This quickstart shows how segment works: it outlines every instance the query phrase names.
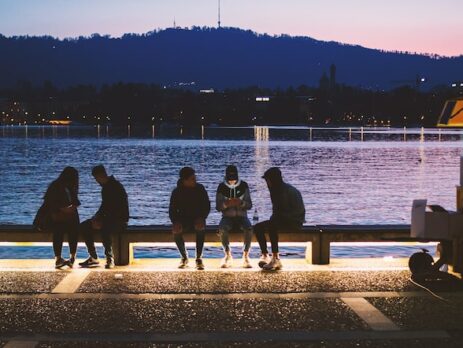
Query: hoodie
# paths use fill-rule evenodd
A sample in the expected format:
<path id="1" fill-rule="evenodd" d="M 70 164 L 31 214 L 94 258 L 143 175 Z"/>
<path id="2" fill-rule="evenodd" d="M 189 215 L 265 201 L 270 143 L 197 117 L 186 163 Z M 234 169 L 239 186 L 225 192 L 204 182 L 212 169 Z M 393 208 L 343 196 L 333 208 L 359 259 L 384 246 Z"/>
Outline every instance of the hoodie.
<path id="1" fill-rule="evenodd" d="M 225 180 L 218 185 L 216 196 L 216 207 L 217 211 L 222 212 L 223 217 L 247 217 L 247 211 L 252 208 L 252 203 L 249 189 L 248 184 L 244 181 L 240 180 L 239 179 L 235 185 L 231 185 Z M 241 202 L 240 206 L 234 207 L 225 207 L 225 202 L 231 198 L 239 198 Z"/>
<path id="2" fill-rule="evenodd" d="M 197 183 L 195 187 L 191 188 L 186 187 L 182 184 L 182 180 L 177 181 L 177 187 L 172 191 L 169 208 L 169 216 L 172 223 L 182 222 L 192 222 L 197 219 L 200 218 L 205 220 L 209 214 L 210 210 L 210 201 L 206 190 L 203 185 Z"/>

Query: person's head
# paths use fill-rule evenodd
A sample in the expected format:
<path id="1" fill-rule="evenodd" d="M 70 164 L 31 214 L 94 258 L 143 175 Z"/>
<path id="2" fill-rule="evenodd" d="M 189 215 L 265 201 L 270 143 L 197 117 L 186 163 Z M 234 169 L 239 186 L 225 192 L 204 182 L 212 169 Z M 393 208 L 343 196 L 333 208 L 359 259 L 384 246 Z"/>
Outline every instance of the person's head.
<path id="1" fill-rule="evenodd" d="M 233 165 L 228 165 L 225 172 L 225 179 L 229 185 L 234 185 L 237 183 L 238 179 L 238 171 L 237 167 Z"/>
<path id="2" fill-rule="evenodd" d="M 282 175 L 280 169 L 277 167 L 270 167 L 264 174 L 262 178 L 266 180 L 268 188 L 271 189 L 281 186 L 283 182 Z"/>
<path id="3" fill-rule="evenodd" d="M 73 167 L 68 166 L 64 168 L 64 169 L 61 173 L 58 179 L 60 183 L 66 187 L 71 188 L 77 191 L 78 189 L 79 180 L 78 171 Z"/>
<path id="4" fill-rule="evenodd" d="M 96 165 L 92 170 L 92 174 L 96 181 L 102 186 L 108 182 L 109 178 L 106 171 L 105 167 L 102 165 Z"/>
<path id="5" fill-rule="evenodd" d="M 189 188 L 195 187 L 196 183 L 196 177 L 194 169 L 190 167 L 184 167 L 180 170 L 179 174 L 182 185 Z"/>

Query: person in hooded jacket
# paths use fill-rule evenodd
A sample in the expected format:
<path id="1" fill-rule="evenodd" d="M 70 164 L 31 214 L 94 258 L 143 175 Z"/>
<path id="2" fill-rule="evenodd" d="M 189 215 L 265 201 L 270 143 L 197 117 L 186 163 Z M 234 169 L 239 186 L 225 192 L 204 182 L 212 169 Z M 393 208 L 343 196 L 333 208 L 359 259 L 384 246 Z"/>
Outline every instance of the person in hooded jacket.
<path id="1" fill-rule="evenodd" d="M 210 201 L 206 190 L 203 185 L 197 183 L 194 169 L 190 167 L 183 167 L 179 173 L 180 178 L 177 183 L 177 187 L 172 191 L 169 208 L 169 216 L 173 225 L 172 230 L 173 236 L 181 257 L 179 268 L 183 268 L 187 267 L 189 262 L 184 240 L 183 233 L 192 232 L 196 233 L 196 268 L 203 271 L 204 267 L 202 259 L 202 254 L 204 245 L 206 221 L 210 211 Z"/>
<path id="2" fill-rule="evenodd" d="M 243 261 L 243 268 L 252 268 L 249 259 L 249 254 L 252 238 L 252 226 L 246 212 L 252 208 L 252 203 L 248 184 L 244 181 L 239 179 L 237 166 L 229 165 L 226 169 L 224 181 L 218 185 L 216 196 L 216 207 L 217 211 L 222 212 L 222 218 L 219 224 L 219 233 L 224 251 L 225 255 L 221 263 L 221 268 L 228 268 L 232 266 L 232 257 L 229 240 L 229 232 L 234 228 L 242 230 L 244 234 Z"/>
<path id="3" fill-rule="evenodd" d="M 278 239 L 278 233 L 282 230 L 300 230 L 305 220 L 305 208 L 301 193 L 293 186 L 283 181 L 280 169 L 276 167 L 272 167 L 265 172 L 263 177 L 266 181 L 270 194 L 272 205 L 272 214 L 269 220 L 259 223 L 254 226 L 254 232 L 261 249 L 261 258 L 259 264 L 264 270 L 280 270 L 282 266 L 279 256 Z M 265 235 L 268 232 L 271 244 L 272 254 L 271 260 L 267 249 L 267 243 Z"/>
<path id="4" fill-rule="evenodd" d="M 55 268 L 59 269 L 65 266 L 73 267 L 75 261 L 78 241 L 79 216 L 77 208 L 81 205 L 78 196 L 79 178 L 78 171 L 72 167 L 66 167 L 61 173 L 58 178 L 50 184 L 44 196 L 44 201 L 34 221 L 33 225 L 39 230 L 50 230 L 53 234 L 53 247 L 55 258 Z M 62 248 L 65 234 L 67 234 L 70 253 L 70 258 L 66 261 L 62 256 Z"/>

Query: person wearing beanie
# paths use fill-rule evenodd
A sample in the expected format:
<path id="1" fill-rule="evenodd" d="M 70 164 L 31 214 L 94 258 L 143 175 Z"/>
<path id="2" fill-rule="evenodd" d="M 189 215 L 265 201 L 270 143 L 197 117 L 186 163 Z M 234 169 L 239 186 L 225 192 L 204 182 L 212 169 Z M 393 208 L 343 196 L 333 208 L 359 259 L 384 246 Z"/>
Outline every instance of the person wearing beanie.
<path id="1" fill-rule="evenodd" d="M 301 228 L 305 220 L 305 208 L 301 193 L 297 189 L 283 181 L 280 169 L 276 167 L 272 167 L 265 172 L 263 176 L 269 189 L 272 205 L 272 214 L 269 220 L 259 223 L 254 226 L 254 233 L 261 249 L 261 257 L 259 266 L 265 270 L 280 270 L 282 266 L 279 256 L 278 241 L 278 232 L 282 230 L 296 230 Z M 271 244 L 272 258 L 270 259 L 267 247 L 267 243 L 265 235 L 266 231 L 269 235 Z"/>
<path id="2" fill-rule="evenodd" d="M 246 212 L 252 208 L 252 203 L 248 184 L 244 181 L 239 179 L 237 166 L 229 165 L 226 169 L 224 181 L 218 185 L 216 196 L 216 210 L 222 213 L 222 218 L 219 224 L 219 233 L 224 251 L 225 255 L 221 263 L 221 268 L 228 268 L 232 266 L 232 256 L 229 243 L 229 232 L 233 229 L 239 229 L 243 231 L 244 235 L 243 258 L 243 268 L 252 268 L 249 259 L 249 254 L 252 238 L 252 226 Z"/>
<path id="3" fill-rule="evenodd" d="M 202 259 L 202 255 L 205 237 L 205 231 L 206 219 L 210 211 L 210 201 L 206 190 L 203 185 L 197 183 L 194 169 L 190 167 L 183 167 L 179 173 L 180 177 L 177 183 L 177 187 L 172 191 L 169 208 L 169 216 L 173 225 L 172 230 L 173 236 L 181 257 L 179 268 L 186 268 L 188 265 L 188 256 L 183 236 L 183 233 L 192 232 L 196 233 L 196 268 L 203 271 L 204 267 Z"/>

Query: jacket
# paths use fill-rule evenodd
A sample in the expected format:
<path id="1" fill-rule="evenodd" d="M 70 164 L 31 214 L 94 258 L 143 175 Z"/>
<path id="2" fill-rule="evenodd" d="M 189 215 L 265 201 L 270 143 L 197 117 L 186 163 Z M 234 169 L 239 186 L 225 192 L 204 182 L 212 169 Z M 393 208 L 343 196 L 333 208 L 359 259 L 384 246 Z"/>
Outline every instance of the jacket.
<path id="1" fill-rule="evenodd" d="M 125 222 L 129 222 L 129 210 L 128 199 L 127 194 L 123 185 L 112 176 L 110 176 L 108 182 L 102 186 L 102 190 L 101 192 L 102 198 L 102 202 L 100 207 L 95 216 L 102 219 L 115 220 Z"/>
<path id="2" fill-rule="evenodd" d="M 247 217 L 247 211 L 252 208 L 252 203 L 249 189 L 248 184 L 244 181 L 239 180 L 235 185 L 230 185 L 225 179 L 224 182 L 220 183 L 217 189 L 216 196 L 216 210 L 222 213 L 223 217 Z M 226 201 L 232 198 L 239 198 L 241 201 L 241 205 L 236 207 L 225 207 Z"/>
<path id="3" fill-rule="evenodd" d="M 203 185 L 197 183 L 195 187 L 191 188 L 185 187 L 179 179 L 176 188 L 172 191 L 169 208 L 169 217 L 173 224 L 174 223 L 192 222 L 197 219 L 200 218 L 205 220 L 209 214 L 210 210 L 210 201 L 206 190 Z"/>
<path id="4" fill-rule="evenodd" d="M 270 193 L 272 202 L 272 215 L 271 219 L 281 219 L 301 226 L 305 221 L 305 208 L 301 193 L 296 188 L 291 185 L 286 183 L 283 183 L 277 187 L 272 189 Z"/>

